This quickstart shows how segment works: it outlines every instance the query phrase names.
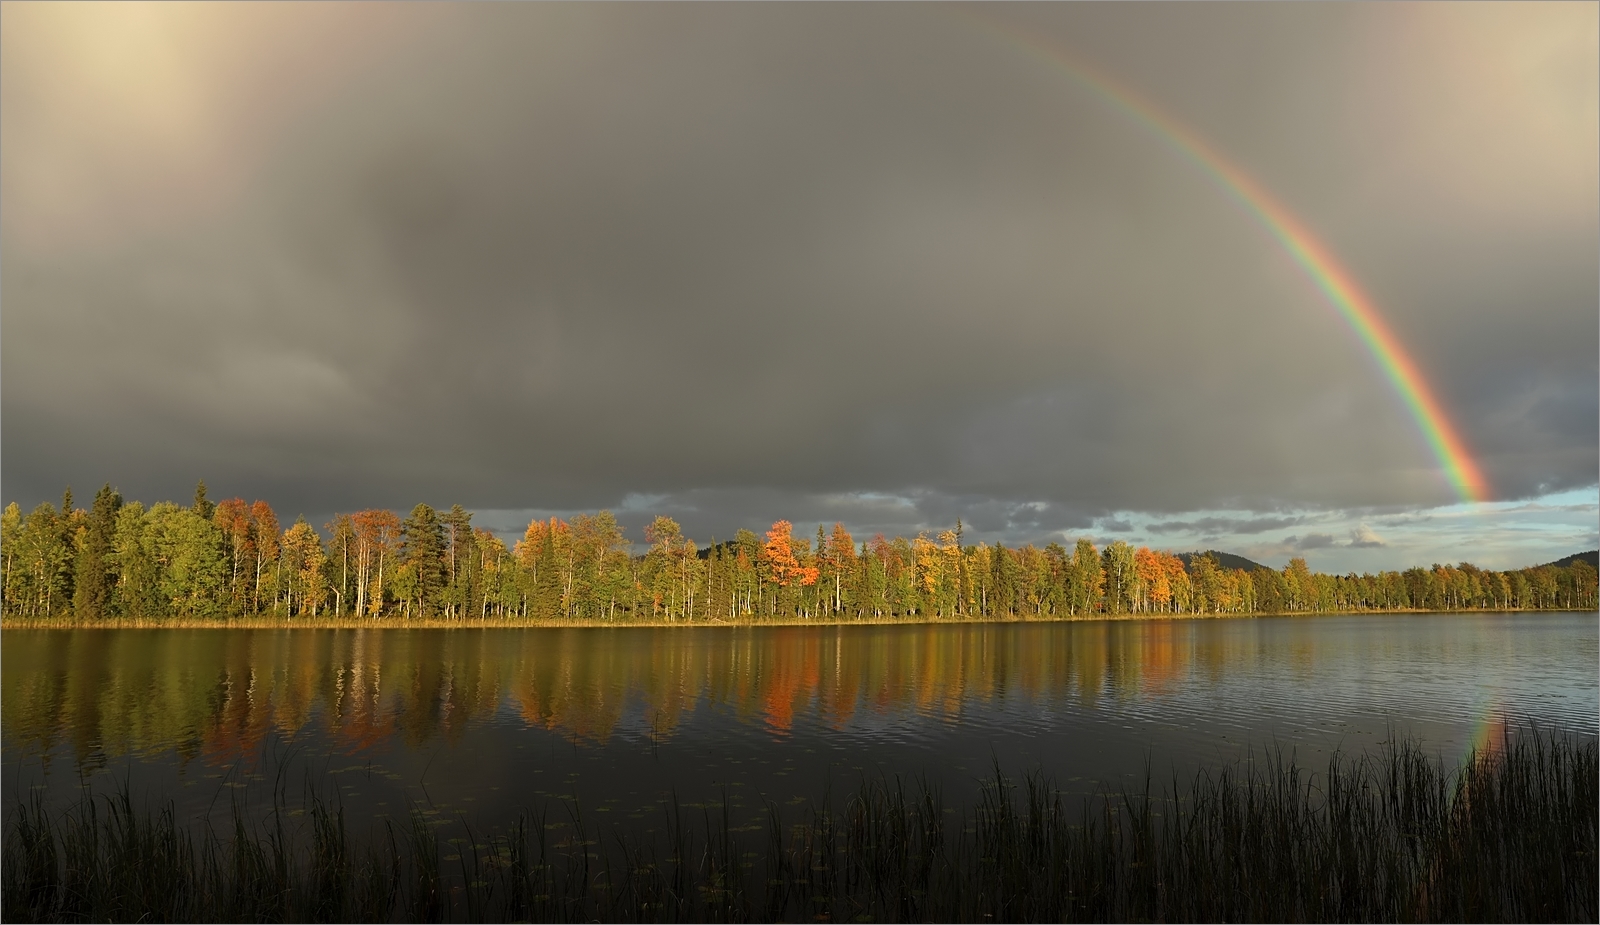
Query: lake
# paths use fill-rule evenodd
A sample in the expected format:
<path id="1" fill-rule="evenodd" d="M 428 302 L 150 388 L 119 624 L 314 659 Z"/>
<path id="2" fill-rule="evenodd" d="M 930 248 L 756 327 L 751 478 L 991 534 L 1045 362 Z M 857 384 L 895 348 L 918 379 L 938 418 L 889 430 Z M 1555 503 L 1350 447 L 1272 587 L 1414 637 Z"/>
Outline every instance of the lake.
<path id="1" fill-rule="evenodd" d="M 753 825 L 768 804 L 795 805 L 853 793 L 864 777 L 897 776 L 938 785 L 951 805 L 969 800 L 996 765 L 1012 776 L 1039 768 L 1070 792 L 1188 777 L 1196 767 L 1245 760 L 1275 746 L 1319 770 L 1333 751 L 1365 752 L 1396 736 L 1413 736 L 1449 764 L 1495 739 L 1504 725 L 1531 721 L 1593 735 L 1600 720 L 1600 624 L 1594 614 L 1478 614 L 807 627 L 401 630 L 9 630 L 4 633 L 0 737 L 8 802 L 37 789 L 51 802 L 71 801 L 85 784 L 104 792 L 126 781 L 137 794 L 172 798 L 192 816 L 283 791 L 293 804 L 305 783 L 337 793 L 352 817 L 399 815 L 415 804 L 441 819 L 462 816 L 491 825 L 524 806 L 648 827 L 663 804 L 726 804 Z"/>

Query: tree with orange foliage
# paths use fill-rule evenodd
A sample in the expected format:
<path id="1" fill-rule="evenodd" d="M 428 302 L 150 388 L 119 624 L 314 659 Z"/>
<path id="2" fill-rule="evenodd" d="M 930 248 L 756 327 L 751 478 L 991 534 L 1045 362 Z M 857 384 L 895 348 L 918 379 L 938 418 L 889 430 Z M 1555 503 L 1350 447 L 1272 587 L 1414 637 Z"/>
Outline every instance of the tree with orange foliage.
<path id="1" fill-rule="evenodd" d="M 760 559 L 770 580 L 780 587 L 788 587 L 795 578 L 799 576 L 801 568 L 794 554 L 794 543 L 792 535 L 792 523 L 786 520 L 779 520 L 773 524 L 766 535 L 766 540 L 760 554 Z"/>
<path id="2" fill-rule="evenodd" d="M 1145 547 L 1139 547 L 1135 553 L 1134 569 L 1140 596 L 1137 606 L 1146 611 L 1153 609 L 1164 610 L 1171 597 L 1171 590 L 1167 580 L 1162 554 Z"/>
<path id="3" fill-rule="evenodd" d="M 401 524 L 398 515 L 389 510 L 369 509 L 351 515 L 356 537 L 356 561 L 357 581 L 355 610 L 357 614 L 365 613 L 375 617 L 382 611 L 385 567 L 399 534 Z"/>
<path id="4" fill-rule="evenodd" d="M 759 561 L 767 579 L 781 591 L 789 588 L 797 583 L 801 586 L 811 586 L 817 582 L 820 572 L 815 566 L 802 565 L 795 552 L 804 547 L 792 537 L 792 524 L 784 519 L 774 523 L 766 536 L 766 541 L 759 553 Z M 775 614 L 779 605 L 778 595 L 774 595 L 770 611 Z"/>
<path id="5" fill-rule="evenodd" d="M 1192 606 L 1192 583 L 1190 582 L 1188 570 L 1180 558 L 1174 555 L 1164 555 L 1162 560 L 1167 586 L 1171 594 L 1171 609 L 1175 612 L 1184 612 Z"/>
<path id="6" fill-rule="evenodd" d="M 279 523 L 269 503 L 258 499 L 251 507 L 251 520 L 252 538 L 256 553 L 255 558 L 254 609 L 260 612 L 261 583 L 267 564 L 271 563 L 274 567 L 273 584 L 273 602 L 276 603 L 277 567 L 279 556 Z"/>
<path id="7" fill-rule="evenodd" d="M 301 616 L 315 616 L 320 610 L 326 592 L 322 572 L 326 558 L 319 535 L 302 517 L 282 535 L 282 557 L 288 573 L 285 585 L 288 613 L 293 614 L 297 608 Z"/>
<path id="8" fill-rule="evenodd" d="M 523 538 L 514 545 L 513 551 L 525 573 L 531 573 L 537 567 L 537 558 L 542 547 L 545 533 L 549 526 L 544 520 L 534 519 L 527 526 Z"/>
<path id="9" fill-rule="evenodd" d="M 227 499 L 216 506 L 213 517 L 214 524 L 222 532 L 228 551 L 231 568 L 229 587 L 231 602 L 236 612 L 244 609 L 247 597 L 247 584 L 243 570 L 248 565 L 253 565 L 255 546 L 252 536 L 250 507 L 242 498 Z"/>
<path id="10" fill-rule="evenodd" d="M 844 583 L 844 576 L 853 572 L 856 566 L 856 556 L 853 538 L 840 522 L 836 522 L 828 542 L 825 562 L 831 574 L 834 587 L 833 613 L 840 613 L 844 608 L 842 591 Z"/>
<path id="11" fill-rule="evenodd" d="M 513 553 L 519 561 L 526 599 L 537 617 L 547 619 L 567 614 L 567 609 L 562 578 L 562 564 L 567 561 L 567 553 L 571 546 L 571 527 L 559 518 L 551 517 L 548 521 L 532 520 L 526 530 L 523 539 L 515 545 Z"/>

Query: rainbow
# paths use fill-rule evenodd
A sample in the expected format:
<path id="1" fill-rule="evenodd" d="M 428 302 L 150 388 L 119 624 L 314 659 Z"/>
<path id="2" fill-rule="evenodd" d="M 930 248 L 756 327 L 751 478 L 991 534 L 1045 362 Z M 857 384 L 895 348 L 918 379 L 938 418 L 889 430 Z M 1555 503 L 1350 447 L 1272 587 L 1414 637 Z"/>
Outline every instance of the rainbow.
<path id="1" fill-rule="evenodd" d="M 1376 305 L 1327 247 L 1275 197 L 1193 131 L 1103 73 L 1034 36 L 967 11 L 980 25 L 1012 44 L 1038 56 L 1126 116 L 1172 146 L 1216 181 L 1254 216 L 1302 268 L 1365 345 L 1408 410 L 1450 484 L 1462 501 L 1476 503 L 1490 498 L 1488 483 L 1412 358 L 1379 313 Z"/>
<path id="2" fill-rule="evenodd" d="M 1506 717 L 1493 703 L 1486 700 L 1476 712 L 1475 721 L 1466 746 L 1466 752 L 1462 762 L 1476 758 L 1494 757 L 1503 749 L 1507 731 Z"/>

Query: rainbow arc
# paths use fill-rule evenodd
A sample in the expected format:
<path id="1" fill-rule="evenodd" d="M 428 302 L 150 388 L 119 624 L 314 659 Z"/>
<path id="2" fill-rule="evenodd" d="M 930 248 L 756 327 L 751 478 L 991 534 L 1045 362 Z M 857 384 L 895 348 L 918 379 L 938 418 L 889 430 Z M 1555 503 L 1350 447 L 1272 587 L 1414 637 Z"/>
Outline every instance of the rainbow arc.
<path id="1" fill-rule="evenodd" d="M 1219 184 L 1252 215 L 1304 271 L 1351 328 L 1374 359 L 1412 417 L 1454 491 L 1465 503 L 1488 501 L 1491 488 L 1417 364 L 1379 312 L 1378 307 L 1333 253 L 1276 197 L 1197 134 L 1141 96 L 1092 67 L 1039 39 L 972 14 L 979 23 L 1011 43 L 1041 58 L 1183 155 Z"/>

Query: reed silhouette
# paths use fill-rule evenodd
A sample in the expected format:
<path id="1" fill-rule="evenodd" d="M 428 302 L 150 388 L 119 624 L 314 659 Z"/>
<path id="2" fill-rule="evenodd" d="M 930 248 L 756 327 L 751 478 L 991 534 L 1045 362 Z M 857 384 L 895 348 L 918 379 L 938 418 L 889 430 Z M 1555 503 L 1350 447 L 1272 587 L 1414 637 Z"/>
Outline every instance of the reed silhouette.
<path id="1" fill-rule="evenodd" d="M 837 807 L 827 799 L 791 820 L 773 803 L 761 832 L 733 824 L 726 801 L 692 811 L 668 804 L 658 837 L 592 823 L 574 803 L 555 821 L 546 811 L 528 811 L 487 835 L 463 818 L 440 824 L 421 806 L 357 844 L 341 807 L 308 787 L 297 815 L 279 788 L 264 815 L 234 804 L 231 827 L 222 833 L 181 823 L 170 806 L 140 811 L 127 787 L 56 810 L 33 799 L 13 806 L 4 833 L 2 912 L 7 921 L 1068 921 L 1185 920 L 1595 921 L 1597 917 L 1597 747 L 1594 739 L 1529 727 L 1516 730 L 1453 768 L 1429 757 L 1415 741 L 1394 742 L 1371 754 L 1332 757 L 1322 773 L 1311 773 L 1277 750 L 1240 765 L 1200 771 L 1192 781 L 1071 799 L 1039 773 L 1015 781 L 997 768 L 970 812 L 945 806 L 937 788 L 896 779 L 868 780 Z"/>

